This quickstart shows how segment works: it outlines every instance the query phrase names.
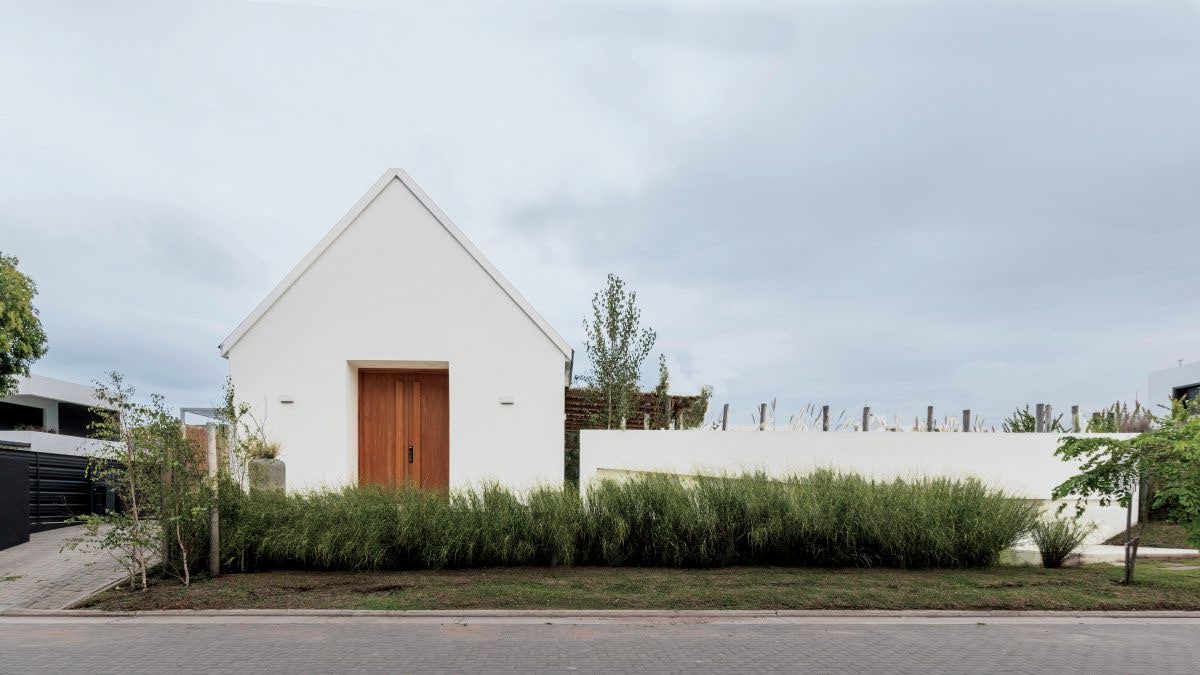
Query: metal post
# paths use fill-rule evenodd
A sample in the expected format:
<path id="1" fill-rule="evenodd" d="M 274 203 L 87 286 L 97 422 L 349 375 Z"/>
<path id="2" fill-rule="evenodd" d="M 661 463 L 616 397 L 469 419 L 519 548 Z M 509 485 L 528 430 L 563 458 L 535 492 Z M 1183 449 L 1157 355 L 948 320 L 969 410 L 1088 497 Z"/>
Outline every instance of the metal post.
<path id="1" fill-rule="evenodd" d="M 934 428 L 934 407 L 930 404 L 927 408 L 926 431 L 932 432 Z"/>
<path id="2" fill-rule="evenodd" d="M 871 408 L 868 406 L 864 406 L 862 416 L 862 426 L 861 431 L 865 432 L 869 431 L 870 424 Z"/>
<path id="3" fill-rule="evenodd" d="M 760 406 L 760 412 L 759 431 L 766 431 L 766 416 L 767 404 L 763 402 Z"/>
<path id="4" fill-rule="evenodd" d="M 729 413 L 729 405 L 730 404 L 726 403 L 723 405 L 723 409 L 721 421 L 721 430 L 727 430 Z"/>
<path id="5" fill-rule="evenodd" d="M 1080 409 L 1080 405 L 1073 405 L 1071 408 L 1071 427 L 1073 433 L 1079 433 L 1081 430 Z"/>
<path id="6" fill-rule="evenodd" d="M 822 405 L 822 431 L 829 431 L 830 421 L 830 416 L 829 405 Z"/>
<path id="7" fill-rule="evenodd" d="M 971 432 L 971 409 L 964 409 L 962 415 L 962 432 Z"/>
<path id="8" fill-rule="evenodd" d="M 219 577 L 220 571 L 219 509 L 219 485 L 218 478 L 219 464 L 217 446 L 217 424 L 210 422 L 205 425 L 206 430 L 208 474 L 212 484 L 214 502 L 210 510 L 209 572 L 211 577 Z"/>
<path id="9" fill-rule="evenodd" d="M 1040 433 L 1044 431 L 1044 421 L 1045 405 L 1042 403 L 1037 403 L 1035 410 L 1035 432 Z"/>

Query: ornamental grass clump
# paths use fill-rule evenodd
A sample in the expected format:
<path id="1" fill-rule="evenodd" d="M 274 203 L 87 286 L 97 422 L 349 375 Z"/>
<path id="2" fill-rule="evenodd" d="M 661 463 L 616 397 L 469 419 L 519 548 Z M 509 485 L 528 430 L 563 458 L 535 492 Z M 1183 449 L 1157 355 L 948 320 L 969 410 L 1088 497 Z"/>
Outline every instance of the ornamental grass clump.
<path id="1" fill-rule="evenodd" d="M 1077 520 L 1069 519 L 1055 518 L 1037 521 L 1031 532 L 1031 537 L 1038 548 L 1044 568 L 1055 569 L 1060 568 L 1080 547 L 1096 527 L 1090 523 L 1085 524 Z"/>
<path id="2" fill-rule="evenodd" d="M 226 557 L 256 567 L 293 567 L 331 569 L 440 568 L 531 565 L 605 565 L 699 567 L 761 564 L 915 568 L 988 566 L 1031 530 L 1037 516 L 1036 504 L 1012 498 L 973 479 L 933 479 L 874 481 L 859 476 L 822 471 L 778 480 L 759 475 L 694 478 L 647 474 L 625 480 L 606 480 L 593 485 L 584 499 L 571 488 L 542 488 L 520 495 L 495 485 L 450 494 L 370 487 L 287 495 L 256 493 L 239 497 L 224 525 Z"/>

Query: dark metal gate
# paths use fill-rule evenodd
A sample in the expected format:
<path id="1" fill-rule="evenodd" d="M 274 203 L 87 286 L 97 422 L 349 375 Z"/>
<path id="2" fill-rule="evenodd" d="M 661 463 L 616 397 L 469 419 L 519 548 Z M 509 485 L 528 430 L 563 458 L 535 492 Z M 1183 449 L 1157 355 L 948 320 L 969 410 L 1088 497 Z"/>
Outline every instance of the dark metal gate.
<path id="1" fill-rule="evenodd" d="M 71 524 L 71 519 L 80 515 L 104 513 L 109 498 L 106 486 L 102 483 L 90 480 L 87 474 L 88 459 L 84 457 L 46 453 L 41 453 L 17 449 L 16 444 L 0 443 L 0 457 L 10 457 L 27 461 L 28 468 L 28 515 L 33 532 Z"/>

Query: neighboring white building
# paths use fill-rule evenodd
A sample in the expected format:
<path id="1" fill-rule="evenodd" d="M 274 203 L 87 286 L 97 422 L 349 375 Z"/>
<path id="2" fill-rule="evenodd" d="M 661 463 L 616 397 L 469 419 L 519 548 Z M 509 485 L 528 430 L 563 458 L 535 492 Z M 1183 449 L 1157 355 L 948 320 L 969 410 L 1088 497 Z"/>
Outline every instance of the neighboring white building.
<path id="1" fill-rule="evenodd" d="M 1200 361 L 1191 363 L 1181 363 L 1175 367 L 1156 371 L 1150 373 L 1148 387 L 1149 406 L 1154 414 L 1161 414 L 1164 410 L 1158 406 L 1167 406 L 1171 400 L 1186 397 L 1193 400 L 1200 395 Z"/>
<path id="2" fill-rule="evenodd" d="M 6 442 L 34 452 L 81 456 L 88 455 L 96 449 L 100 442 L 90 438 L 88 426 L 96 418 L 90 409 L 100 404 L 94 387 L 34 374 L 29 377 L 19 379 L 16 394 L 0 399 L 0 442 Z"/>
<path id="3" fill-rule="evenodd" d="M 280 443 L 290 489 L 372 482 L 390 484 L 410 481 L 425 487 L 460 487 L 491 479 L 516 488 L 563 480 L 564 387 L 570 378 L 573 351 L 403 170 L 390 169 L 220 345 L 239 401 L 250 404 L 269 439 Z"/>

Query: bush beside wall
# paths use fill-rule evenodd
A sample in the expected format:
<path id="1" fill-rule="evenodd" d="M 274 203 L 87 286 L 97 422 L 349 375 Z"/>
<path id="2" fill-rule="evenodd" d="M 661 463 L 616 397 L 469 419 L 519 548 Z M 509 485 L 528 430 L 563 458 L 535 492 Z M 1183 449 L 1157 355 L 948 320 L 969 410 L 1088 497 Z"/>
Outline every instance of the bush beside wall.
<path id="1" fill-rule="evenodd" d="M 594 486 L 585 500 L 570 488 L 542 488 L 520 497 L 498 486 L 447 495 L 416 490 L 364 487 L 296 494 L 265 492 L 232 495 L 223 507 L 222 546 L 228 563 L 248 568 L 291 567 L 326 569 L 438 568 L 529 565 L 633 565 L 691 567 L 758 564 L 919 568 L 988 566 L 1032 529 L 1038 513 L 1037 504 L 1012 498 L 975 480 L 929 479 L 883 482 L 824 471 L 779 481 L 757 476 L 685 479 L 662 475 L 647 475 L 625 481 L 606 481 Z"/>

